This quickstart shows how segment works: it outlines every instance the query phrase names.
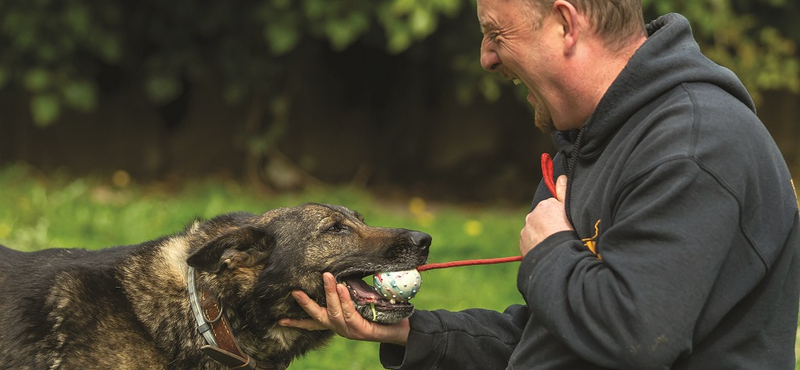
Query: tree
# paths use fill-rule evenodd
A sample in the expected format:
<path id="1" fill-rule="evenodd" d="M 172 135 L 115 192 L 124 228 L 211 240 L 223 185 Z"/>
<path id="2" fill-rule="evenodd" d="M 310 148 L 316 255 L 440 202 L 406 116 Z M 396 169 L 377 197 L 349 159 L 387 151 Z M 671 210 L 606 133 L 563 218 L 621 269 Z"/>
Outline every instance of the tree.
<path id="1" fill-rule="evenodd" d="M 158 108 L 167 129 L 179 124 L 186 110 L 187 95 L 198 82 L 213 80 L 223 89 L 225 100 L 248 111 L 239 136 L 248 154 L 248 172 L 253 176 L 262 172 L 264 159 L 282 157 L 275 147 L 291 120 L 292 101 L 299 88 L 296 77 L 322 65 L 328 61 L 305 58 L 307 50 L 324 46 L 335 53 L 348 50 L 355 42 L 382 51 L 389 57 L 408 56 L 447 69 L 449 89 L 464 104 L 477 98 L 496 102 L 502 94 L 516 91 L 523 102 L 526 94 L 523 88 L 512 89 L 504 80 L 481 70 L 477 48 L 481 37 L 475 16 L 475 0 L 247 0 L 223 2 L 136 0 L 7 0 L 0 5 L 0 91 L 26 97 L 33 124 L 44 127 L 58 122 L 65 108 L 89 112 L 96 108 L 100 96 L 124 87 L 138 89 Z M 800 68 L 797 45 L 800 40 L 800 27 L 796 21 L 800 6 L 789 0 L 642 0 L 647 20 L 667 12 L 679 12 L 689 17 L 702 50 L 715 61 L 735 71 L 758 101 L 761 91 L 777 89 L 800 93 Z"/>
<path id="2" fill-rule="evenodd" d="M 221 78 L 230 102 L 239 102 L 265 93 L 263 86 L 278 86 L 285 69 L 281 58 L 294 50 L 304 38 L 326 39 L 334 50 L 342 50 L 367 33 L 383 28 L 385 49 L 390 53 L 402 52 L 415 42 L 435 32 L 439 15 L 453 15 L 464 3 L 460 0 L 407 0 L 385 1 L 357 0 L 280 0 L 201 3 L 193 0 L 128 2 L 117 0 L 33 0 L 0 2 L 0 43 L 7 46 L 0 50 L 0 88 L 17 90 L 30 95 L 31 112 L 35 124 L 45 126 L 56 122 L 63 107 L 89 111 L 95 107 L 100 89 L 109 89 L 122 78 L 136 79 L 154 104 L 164 105 L 179 96 L 186 81 L 214 77 Z"/>
<path id="3" fill-rule="evenodd" d="M 281 58 L 296 49 L 304 39 L 325 39 L 334 50 L 343 50 L 360 38 L 369 37 L 391 54 L 400 53 L 436 32 L 441 17 L 452 17 L 460 11 L 474 12 L 474 0 L 279 0 L 200 3 L 192 0 L 127 2 L 119 0 L 29 0 L 3 2 L 0 6 L 0 42 L 7 47 L 0 49 L 0 87 L 29 93 L 33 122 L 42 126 L 55 123 L 64 107 L 88 111 L 95 108 L 99 90 L 113 88 L 115 73 L 138 81 L 154 104 L 163 105 L 179 97 L 185 82 L 215 75 L 222 79 L 228 99 L 233 103 L 271 94 L 262 86 L 279 86 L 285 69 Z M 690 18 L 703 49 L 712 59 L 736 71 L 751 90 L 778 89 L 800 90 L 797 44 L 800 34 L 796 21 L 798 5 L 788 0 L 681 0 L 675 1 L 643 0 L 648 16 L 677 10 Z M 473 86 L 487 98 L 494 99 L 501 91 L 491 79 L 477 73 L 477 55 L 471 47 L 450 50 L 454 68 L 463 70 L 470 79 L 459 93 L 464 97 L 472 95 L 467 86 Z"/>
<path id="4" fill-rule="evenodd" d="M 668 12 L 679 12 L 687 16 L 692 24 L 695 37 L 706 55 L 716 62 L 733 70 L 739 77 L 758 102 L 762 91 L 784 89 L 795 93 L 800 92 L 800 64 L 798 60 L 797 44 L 800 40 L 800 28 L 795 21 L 800 13 L 797 3 L 785 0 L 680 0 L 676 1 L 644 0 L 643 4 L 648 14 L 662 14 Z"/>

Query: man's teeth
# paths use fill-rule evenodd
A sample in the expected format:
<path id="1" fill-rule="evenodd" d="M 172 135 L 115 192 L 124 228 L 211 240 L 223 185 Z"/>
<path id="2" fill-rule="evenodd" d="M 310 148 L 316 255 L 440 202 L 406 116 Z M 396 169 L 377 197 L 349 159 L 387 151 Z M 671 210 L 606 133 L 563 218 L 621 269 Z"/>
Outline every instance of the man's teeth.
<path id="1" fill-rule="evenodd" d="M 515 84 L 513 85 L 517 85 L 521 84 L 521 80 L 518 78 L 513 78 L 512 81 Z"/>

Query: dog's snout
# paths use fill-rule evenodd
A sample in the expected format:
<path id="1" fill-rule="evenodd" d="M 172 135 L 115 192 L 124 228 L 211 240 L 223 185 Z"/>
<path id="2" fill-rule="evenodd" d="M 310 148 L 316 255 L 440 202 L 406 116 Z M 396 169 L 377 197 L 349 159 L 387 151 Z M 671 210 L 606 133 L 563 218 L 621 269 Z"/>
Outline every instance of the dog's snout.
<path id="1" fill-rule="evenodd" d="M 431 244 L 433 238 L 429 234 L 422 232 L 414 231 L 410 231 L 410 237 L 411 243 L 422 250 L 427 254 Z"/>

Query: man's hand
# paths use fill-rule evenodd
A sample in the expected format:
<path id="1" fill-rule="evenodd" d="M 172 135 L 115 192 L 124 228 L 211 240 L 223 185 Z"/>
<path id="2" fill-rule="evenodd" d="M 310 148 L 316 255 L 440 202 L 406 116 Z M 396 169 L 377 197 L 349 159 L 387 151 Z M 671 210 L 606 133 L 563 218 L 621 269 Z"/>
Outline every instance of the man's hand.
<path id="1" fill-rule="evenodd" d="M 390 343 L 405 346 L 410 329 L 408 317 L 395 325 L 383 325 L 366 320 L 356 311 L 352 300 L 346 286 L 342 284 L 337 284 L 333 275 L 326 272 L 323 276 L 327 307 L 322 307 L 301 291 L 293 291 L 292 295 L 298 303 L 312 318 L 303 320 L 283 319 L 278 323 L 282 326 L 299 328 L 307 330 L 331 330 L 341 336 L 349 339 Z"/>
<path id="2" fill-rule="evenodd" d="M 551 198 L 541 201 L 526 217 L 526 222 L 520 234 L 520 252 L 524 256 L 546 238 L 560 231 L 565 231 L 573 229 L 566 215 L 564 202 L 566 194 L 567 184 L 567 177 L 563 175 L 557 179 L 556 186 L 556 198 Z"/>

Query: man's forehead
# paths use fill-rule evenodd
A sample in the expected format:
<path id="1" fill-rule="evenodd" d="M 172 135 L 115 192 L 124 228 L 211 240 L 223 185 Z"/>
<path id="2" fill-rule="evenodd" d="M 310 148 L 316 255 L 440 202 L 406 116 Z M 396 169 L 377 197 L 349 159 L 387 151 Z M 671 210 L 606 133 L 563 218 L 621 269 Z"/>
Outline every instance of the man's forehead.
<path id="1" fill-rule="evenodd" d="M 485 33 L 488 30 L 490 30 L 494 28 L 494 23 L 492 22 L 485 21 L 479 18 L 479 23 L 481 32 Z"/>
<path id="2" fill-rule="evenodd" d="M 522 10 L 524 0 L 477 0 L 477 14 L 480 26 L 482 30 L 486 28 L 495 27 L 501 21 L 500 17 L 505 16 L 512 16 Z M 507 14 L 510 10 L 512 14 Z"/>
<path id="3" fill-rule="evenodd" d="M 486 4 L 489 3 L 495 2 L 498 0 L 477 0 L 477 15 L 481 31 L 485 31 L 487 29 L 491 29 L 496 27 L 496 22 L 494 18 L 495 16 L 492 11 L 491 4 Z"/>

